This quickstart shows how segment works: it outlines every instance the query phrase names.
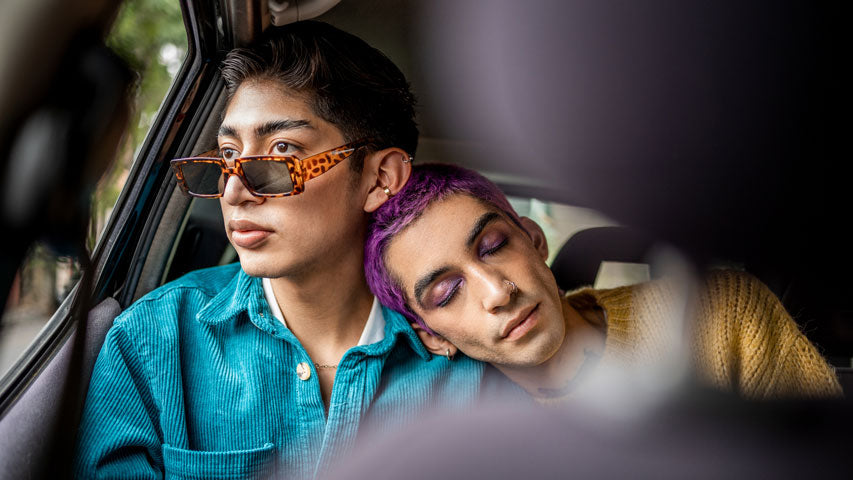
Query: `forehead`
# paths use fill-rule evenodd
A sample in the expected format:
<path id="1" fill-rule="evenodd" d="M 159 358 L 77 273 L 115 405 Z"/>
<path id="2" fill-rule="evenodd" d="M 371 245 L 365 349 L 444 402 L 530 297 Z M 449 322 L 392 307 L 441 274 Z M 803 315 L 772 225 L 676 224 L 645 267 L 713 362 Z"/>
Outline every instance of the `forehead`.
<path id="1" fill-rule="evenodd" d="M 469 195 L 459 193 L 450 195 L 429 205 L 415 221 L 411 223 L 406 230 L 418 234 L 435 234 L 439 236 L 449 232 L 459 233 L 466 232 L 472 223 L 486 212 L 499 210 Z"/>
<path id="2" fill-rule="evenodd" d="M 390 272 L 403 282 L 406 292 L 410 292 L 417 275 L 463 256 L 468 249 L 467 240 L 473 226 L 487 212 L 501 213 L 501 219 L 506 217 L 497 209 L 465 194 L 455 194 L 434 203 L 427 207 L 419 217 L 392 239 L 387 250 L 387 260 Z"/>
<path id="3" fill-rule="evenodd" d="M 241 136 L 261 124 L 272 122 L 289 121 L 306 121 L 311 130 L 316 130 L 318 134 L 339 133 L 338 129 L 315 114 L 311 105 L 309 95 L 284 87 L 279 81 L 268 79 L 248 79 L 241 84 L 227 104 L 222 123 L 223 131 L 232 131 Z"/>

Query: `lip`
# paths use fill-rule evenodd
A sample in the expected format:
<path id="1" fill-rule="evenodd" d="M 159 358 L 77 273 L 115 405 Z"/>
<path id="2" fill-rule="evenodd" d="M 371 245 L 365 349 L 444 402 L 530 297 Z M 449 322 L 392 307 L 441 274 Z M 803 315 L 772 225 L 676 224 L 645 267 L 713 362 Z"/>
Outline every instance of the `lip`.
<path id="1" fill-rule="evenodd" d="M 246 249 L 251 249 L 260 246 L 273 232 L 272 230 L 248 220 L 231 220 L 228 224 L 228 228 L 231 233 L 231 239 L 235 246 Z"/>
<path id="2" fill-rule="evenodd" d="M 502 328 L 500 333 L 501 339 L 510 340 L 514 340 L 522 336 L 535 326 L 538 321 L 538 317 L 536 314 L 538 311 L 539 304 L 536 304 L 521 311 L 520 314 L 515 317 L 511 320 Z"/>

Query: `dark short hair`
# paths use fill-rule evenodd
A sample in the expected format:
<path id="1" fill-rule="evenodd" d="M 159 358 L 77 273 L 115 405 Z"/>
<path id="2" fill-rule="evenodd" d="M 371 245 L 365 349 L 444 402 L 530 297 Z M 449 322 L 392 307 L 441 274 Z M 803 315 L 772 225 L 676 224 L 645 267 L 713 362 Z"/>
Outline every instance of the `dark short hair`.
<path id="1" fill-rule="evenodd" d="M 273 79 L 279 81 L 284 87 L 307 95 L 315 114 L 338 128 L 348 142 L 372 137 L 374 148 L 398 147 L 413 155 L 418 143 L 418 129 L 415 119 L 415 98 L 404 75 L 388 57 L 359 38 L 325 23 L 316 21 L 302 21 L 279 27 L 271 27 L 253 44 L 245 48 L 237 48 L 228 53 L 222 65 L 222 75 L 226 84 L 228 99 L 232 98 L 239 86 L 247 79 Z M 360 154 L 355 162 L 359 171 L 363 158 Z"/>

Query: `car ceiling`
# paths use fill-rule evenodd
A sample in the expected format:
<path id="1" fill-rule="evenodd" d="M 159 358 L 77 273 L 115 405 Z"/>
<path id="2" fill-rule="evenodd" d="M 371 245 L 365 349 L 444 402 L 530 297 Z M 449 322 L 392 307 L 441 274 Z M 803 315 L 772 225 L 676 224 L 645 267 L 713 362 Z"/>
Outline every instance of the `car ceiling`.
<path id="1" fill-rule="evenodd" d="M 813 261 L 851 257 L 840 244 L 826 241 L 819 232 L 831 235 L 850 205 L 839 181 L 849 169 L 834 160 L 844 149 L 843 99 L 849 99 L 849 74 L 842 74 L 841 59 L 851 57 L 839 9 L 792 2 L 755 1 L 737 8 L 709 3 L 697 5 L 673 0 L 654 0 L 631 6 L 618 1 L 580 2 L 495 0 L 486 6 L 474 0 L 395 1 L 391 0 L 342 1 L 319 18 L 360 36 L 389 55 L 406 74 L 420 100 L 421 159 L 454 161 L 481 170 L 527 178 L 540 185 L 560 187 L 562 200 L 596 208 L 622 222 L 644 228 L 692 249 L 703 258 L 716 256 L 753 257 L 764 263 L 791 262 L 793 253 L 833 252 Z"/>

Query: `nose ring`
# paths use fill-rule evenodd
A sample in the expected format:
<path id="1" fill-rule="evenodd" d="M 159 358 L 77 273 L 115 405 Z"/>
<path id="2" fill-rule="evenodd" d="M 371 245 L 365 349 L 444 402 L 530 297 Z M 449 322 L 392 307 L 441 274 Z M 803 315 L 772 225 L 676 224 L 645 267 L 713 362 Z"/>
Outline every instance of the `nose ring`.
<path id="1" fill-rule="evenodd" d="M 513 282 L 508 280 L 504 280 L 504 283 L 510 287 L 511 288 L 510 293 L 510 295 L 514 295 L 518 292 L 518 288 L 516 284 Z"/>

